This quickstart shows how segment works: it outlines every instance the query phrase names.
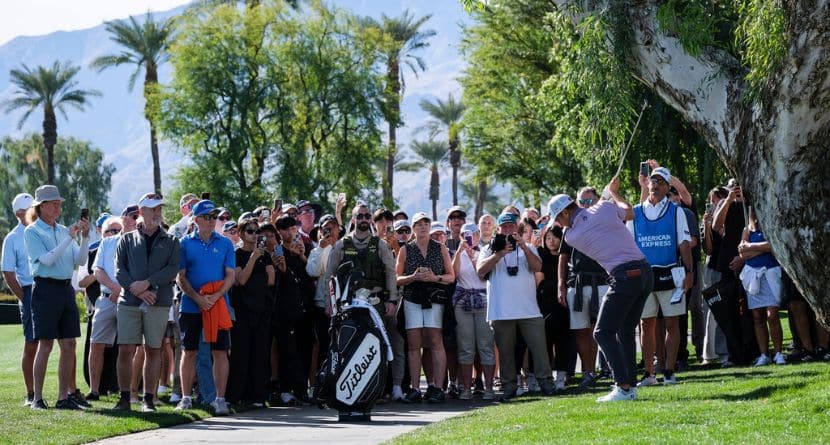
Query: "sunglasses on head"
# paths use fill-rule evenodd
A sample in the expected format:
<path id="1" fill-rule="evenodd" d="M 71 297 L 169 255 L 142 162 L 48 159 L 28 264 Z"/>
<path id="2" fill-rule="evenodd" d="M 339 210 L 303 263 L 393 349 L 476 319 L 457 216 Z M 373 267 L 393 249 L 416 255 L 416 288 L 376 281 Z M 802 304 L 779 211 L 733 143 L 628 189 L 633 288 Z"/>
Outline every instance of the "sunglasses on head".
<path id="1" fill-rule="evenodd" d="M 355 220 L 360 220 L 362 219 L 367 220 L 371 220 L 372 216 L 371 214 L 367 213 L 359 213 L 355 215 Z"/>
<path id="2" fill-rule="evenodd" d="M 587 198 L 585 199 L 578 199 L 579 204 L 585 205 L 585 204 L 589 205 L 593 204 L 594 200 L 593 198 Z"/>
<path id="3" fill-rule="evenodd" d="M 400 229 L 395 232 L 398 234 L 411 234 L 411 229 L 406 228 L 404 229 Z"/>

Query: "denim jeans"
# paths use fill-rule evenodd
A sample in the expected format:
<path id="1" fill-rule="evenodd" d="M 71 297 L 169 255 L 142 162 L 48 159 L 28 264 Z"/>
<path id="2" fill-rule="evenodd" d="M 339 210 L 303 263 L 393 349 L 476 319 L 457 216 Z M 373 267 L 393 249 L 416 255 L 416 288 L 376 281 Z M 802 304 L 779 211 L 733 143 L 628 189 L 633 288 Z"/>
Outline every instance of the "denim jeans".
<path id="1" fill-rule="evenodd" d="M 213 375 L 213 364 L 210 344 L 204 341 L 204 333 L 201 334 L 197 355 L 196 366 L 196 370 L 198 386 L 198 394 L 197 403 L 204 404 L 208 404 L 214 401 L 217 395 Z"/>
<path id="2" fill-rule="evenodd" d="M 626 263 L 615 268 L 609 276 L 609 291 L 603 296 L 594 333 L 594 337 L 607 360 L 614 374 L 614 381 L 621 384 L 636 385 L 636 356 L 635 329 L 639 322 L 645 302 L 653 287 L 653 274 L 649 264 L 644 260 Z"/>

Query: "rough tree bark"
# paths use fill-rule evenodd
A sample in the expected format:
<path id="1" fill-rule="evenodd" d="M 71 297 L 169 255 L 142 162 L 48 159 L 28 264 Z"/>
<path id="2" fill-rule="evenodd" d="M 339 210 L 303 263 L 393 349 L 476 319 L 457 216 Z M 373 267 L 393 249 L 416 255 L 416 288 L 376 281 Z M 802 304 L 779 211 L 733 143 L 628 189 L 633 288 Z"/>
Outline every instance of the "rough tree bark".
<path id="1" fill-rule="evenodd" d="M 743 97 L 746 91 L 745 72 L 738 60 L 722 50 L 708 48 L 696 58 L 685 52 L 679 40 L 659 30 L 655 16 L 659 1 L 633 1 L 627 18 L 632 27 L 634 40 L 631 50 L 634 75 L 680 113 L 696 128 L 742 185 L 756 212 L 777 258 L 815 310 L 825 326 L 830 326 L 830 226 L 830 91 L 830 0 L 784 0 L 789 50 L 780 71 L 771 76 L 775 83 L 770 94 L 765 94 L 758 103 L 748 103 Z M 604 7 L 605 1 L 580 1 L 586 11 Z M 561 7 L 571 1 L 553 0 Z"/>

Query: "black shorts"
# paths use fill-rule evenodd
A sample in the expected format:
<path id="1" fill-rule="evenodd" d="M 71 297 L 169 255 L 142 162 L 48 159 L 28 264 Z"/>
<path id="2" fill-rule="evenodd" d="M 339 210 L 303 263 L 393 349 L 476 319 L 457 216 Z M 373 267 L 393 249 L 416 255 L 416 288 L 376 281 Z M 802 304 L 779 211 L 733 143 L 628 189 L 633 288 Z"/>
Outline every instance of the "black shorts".
<path id="1" fill-rule="evenodd" d="M 182 345 L 183 349 L 189 351 L 198 350 L 200 340 L 202 339 L 202 317 L 201 313 L 181 313 L 179 317 L 179 324 L 181 332 Z M 210 343 L 211 350 L 229 350 L 231 345 L 230 336 L 230 330 L 219 330 L 216 342 Z"/>
<path id="2" fill-rule="evenodd" d="M 79 338 L 81 334 L 79 313 L 75 299 L 75 292 L 69 280 L 56 280 L 36 277 L 32 288 L 31 311 L 34 340 L 47 339 Z"/>

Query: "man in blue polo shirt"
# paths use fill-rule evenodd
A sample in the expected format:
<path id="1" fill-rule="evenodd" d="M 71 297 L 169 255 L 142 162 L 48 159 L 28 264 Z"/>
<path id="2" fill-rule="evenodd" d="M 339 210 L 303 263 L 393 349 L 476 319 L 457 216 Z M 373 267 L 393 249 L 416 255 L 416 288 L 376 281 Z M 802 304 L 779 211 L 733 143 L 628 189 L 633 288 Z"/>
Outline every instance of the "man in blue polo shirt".
<path id="1" fill-rule="evenodd" d="M 30 308 L 30 303 L 33 279 L 30 271 L 24 239 L 25 221 L 25 214 L 34 201 L 33 197 L 27 193 L 21 193 L 14 197 L 12 204 L 14 214 L 18 221 L 18 225 L 4 239 L 2 247 L 2 271 L 3 277 L 8 287 L 19 300 L 19 307 L 25 342 L 21 362 L 27 394 L 25 401 L 26 406 L 31 405 L 34 394 L 33 387 L 33 364 L 38 342 L 34 339 Z"/>
<path id="2" fill-rule="evenodd" d="M 181 302 L 179 322 L 182 334 L 183 355 L 181 365 L 182 392 L 184 396 L 175 409 L 182 410 L 191 408 L 191 395 L 195 371 L 196 360 L 200 337 L 203 329 L 201 311 L 210 309 L 220 299 L 224 299 L 225 306 L 230 307 L 227 293 L 234 284 L 235 276 L 235 258 L 234 247 L 230 240 L 214 232 L 215 222 L 218 211 L 211 200 L 201 200 L 193 208 L 193 217 L 197 230 L 181 239 L 181 258 L 178 277 L 178 284 L 183 293 Z M 211 404 L 216 415 L 225 415 L 230 411 L 224 398 L 229 369 L 228 364 L 228 353 L 230 349 L 230 330 L 219 330 L 216 342 L 210 344 L 213 361 L 213 373 L 215 380 L 217 397 Z M 199 291 L 204 285 L 219 281 L 224 281 L 218 292 L 202 295 Z"/>
<path id="3" fill-rule="evenodd" d="M 80 336 L 79 315 L 71 280 L 75 268 L 86 261 L 89 241 L 88 234 L 90 224 L 83 218 L 68 228 L 56 222 L 60 218 L 63 199 L 54 185 L 43 185 L 36 190 L 34 204 L 38 219 L 24 230 L 24 237 L 30 266 L 34 279 L 31 302 L 34 337 L 39 343 L 33 367 L 34 395 L 31 407 L 36 410 L 46 409 L 42 391 L 49 358 L 55 339 L 58 339 L 60 351 L 58 371 L 58 400 L 55 407 L 59 409 L 80 409 L 78 403 L 69 396 L 70 386 L 74 386 L 74 374 L 76 338 Z M 80 245 L 75 242 L 75 237 L 82 234 Z"/>

